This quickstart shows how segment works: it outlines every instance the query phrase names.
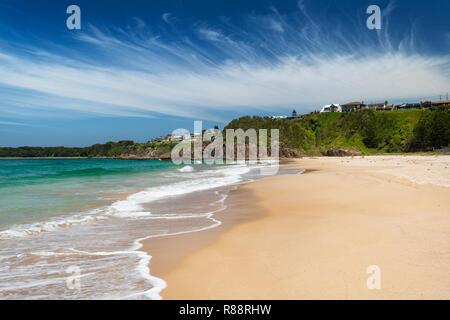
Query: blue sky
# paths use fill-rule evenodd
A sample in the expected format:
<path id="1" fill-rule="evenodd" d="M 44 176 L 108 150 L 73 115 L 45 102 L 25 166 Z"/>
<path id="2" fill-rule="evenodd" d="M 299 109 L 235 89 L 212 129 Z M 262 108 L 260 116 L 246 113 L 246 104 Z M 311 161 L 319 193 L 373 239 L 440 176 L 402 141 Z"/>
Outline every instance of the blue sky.
<path id="1" fill-rule="evenodd" d="M 233 0 L 201 1 L 135 1 L 73 0 L 69 1 L 37 0 L 0 0 L 0 146 L 42 145 L 86 146 L 94 143 L 127 139 L 145 141 L 178 128 L 193 130 L 193 120 L 203 120 L 205 129 L 217 124 L 222 127 L 233 118 L 245 115 L 286 115 L 294 108 L 299 112 L 310 112 L 325 104 L 355 101 L 375 102 L 388 100 L 393 103 L 430 99 L 437 100 L 450 91 L 450 0 L 350 1 L 346 0 L 240 1 Z M 81 30 L 68 30 L 66 26 L 66 7 L 76 3 L 81 9 Z M 373 3 L 381 8 L 382 30 L 368 30 L 366 8 Z"/>

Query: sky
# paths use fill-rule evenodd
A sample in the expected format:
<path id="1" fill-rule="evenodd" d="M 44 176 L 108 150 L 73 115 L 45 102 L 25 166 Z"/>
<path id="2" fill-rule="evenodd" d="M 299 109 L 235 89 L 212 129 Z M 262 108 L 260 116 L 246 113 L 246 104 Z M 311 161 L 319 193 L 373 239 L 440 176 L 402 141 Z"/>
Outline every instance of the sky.
<path id="1" fill-rule="evenodd" d="M 129 0 L 125 1 L 109 0 L 0 0 L 0 146 L 83 146 L 110 141 L 129 140 L 144 142 L 179 128 L 193 131 L 194 120 L 202 120 L 205 130 L 219 124 L 222 129 L 231 119 L 246 115 L 289 115 L 294 108 L 299 113 L 311 112 L 326 104 L 354 101 L 396 103 L 444 99 L 450 90 L 450 0 L 372 0 L 368 1 L 332 0 L 295 0 L 277 1 L 255 0 L 169 0 L 159 1 Z M 78 5 L 81 11 L 81 29 L 68 30 L 66 8 L 71 5 Z M 371 15 L 365 12 L 370 5 L 379 5 L 381 16 L 381 29 L 369 29 L 365 23 Z"/>

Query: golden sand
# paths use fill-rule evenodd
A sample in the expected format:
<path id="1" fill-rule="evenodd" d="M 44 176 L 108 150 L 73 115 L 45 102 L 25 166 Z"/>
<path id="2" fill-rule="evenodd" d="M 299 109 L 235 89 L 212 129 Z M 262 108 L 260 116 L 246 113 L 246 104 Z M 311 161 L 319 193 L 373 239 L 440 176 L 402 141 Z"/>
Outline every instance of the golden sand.
<path id="1" fill-rule="evenodd" d="M 243 185 L 227 199 L 228 209 L 216 217 L 224 222 L 222 226 L 207 231 L 145 241 L 144 247 L 153 257 L 151 265 L 152 274 L 166 280 L 168 286 L 161 294 L 167 299 L 450 299 L 450 156 L 400 156 L 378 157 L 300 159 L 296 164 L 308 170 L 305 174 L 270 178 Z M 380 289 L 367 289 L 367 270 L 373 264 L 381 270 Z"/>

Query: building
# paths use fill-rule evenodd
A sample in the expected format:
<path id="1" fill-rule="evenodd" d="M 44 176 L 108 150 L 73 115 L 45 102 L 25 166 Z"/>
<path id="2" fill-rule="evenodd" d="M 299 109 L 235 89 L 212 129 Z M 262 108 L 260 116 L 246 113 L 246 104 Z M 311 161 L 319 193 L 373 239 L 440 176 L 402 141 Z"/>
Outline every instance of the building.
<path id="1" fill-rule="evenodd" d="M 421 102 L 421 107 L 424 108 L 430 108 L 432 106 L 432 102 L 430 101 L 423 101 L 425 102 Z"/>
<path id="2" fill-rule="evenodd" d="M 172 135 L 170 139 L 170 141 L 183 141 L 183 136 L 181 135 Z"/>
<path id="3" fill-rule="evenodd" d="M 320 113 L 333 112 L 342 112 L 341 106 L 338 104 L 329 104 L 331 105 L 326 105 L 322 107 Z"/>
<path id="4" fill-rule="evenodd" d="M 437 101 L 431 102 L 431 106 L 435 106 L 450 105 L 450 100 L 445 100 L 443 101 Z"/>
<path id="5" fill-rule="evenodd" d="M 394 104 L 388 105 L 388 101 L 378 103 L 364 104 L 364 102 L 350 102 L 342 105 L 338 104 L 331 104 L 325 105 L 319 110 L 321 111 L 316 110 L 308 114 L 299 115 L 294 109 L 292 115 L 287 117 L 279 116 L 273 116 L 270 118 L 285 118 L 291 120 L 301 119 L 308 115 L 315 113 L 342 112 L 358 111 L 361 110 L 366 109 L 378 111 L 406 110 L 420 109 L 424 109 L 432 107 L 439 106 L 450 105 L 450 100 L 444 100 L 442 101 L 425 101 L 418 103 L 406 103 L 395 105 Z"/>
<path id="6" fill-rule="evenodd" d="M 410 104 L 404 103 L 405 104 L 397 105 L 394 108 L 394 110 L 406 110 L 417 109 L 421 109 L 421 105 L 418 103 L 414 103 Z"/>
<path id="7" fill-rule="evenodd" d="M 367 108 L 369 109 L 378 110 L 381 108 L 383 108 L 384 110 L 385 103 L 375 103 L 373 104 L 367 104 Z"/>
<path id="8" fill-rule="evenodd" d="M 363 103 L 365 102 L 351 102 L 341 105 L 342 112 L 357 111 L 365 108 L 367 106 Z"/>

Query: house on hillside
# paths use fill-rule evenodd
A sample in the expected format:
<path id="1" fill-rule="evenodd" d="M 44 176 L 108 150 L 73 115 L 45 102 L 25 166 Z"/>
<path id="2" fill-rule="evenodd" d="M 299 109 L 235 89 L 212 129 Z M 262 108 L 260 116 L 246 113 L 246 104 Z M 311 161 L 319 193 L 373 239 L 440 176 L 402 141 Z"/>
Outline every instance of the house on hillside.
<path id="1" fill-rule="evenodd" d="M 372 104 L 367 104 L 367 108 L 369 109 L 376 110 L 380 110 L 381 108 L 384 109 L 385 103 L 374 103 Z"/>
<path id="2" fill-rule="evenodd" d="M 348 102 L 350 103 L 342 104 L 341 106 L 342 112 L 357 111 L 365 108 L 367 106 L 363 103 L 365 102 Z"/>
<path id="3" fill-rule="evenodd" d="M 405 104 L 396 105 L 394 108 L 394 110 L 408 110 L 417 109 L 421 109 L 421 105 L 418 103 L 414 103 L 410 104 L 404 103 Z"/>
<path id="4" fill-rule="evenodd" d="M 443 101 L 437 101 L 431 102 L 431 106 L 435 106 L 450 105 L 450 100 L 445 100 Z"/>
<path id="5" fill-rule="evenodd" d="M 183 136 L 181 135 L 172 135 L 170 139 L 170 141 L 183 141 Z"/>
<path id="6" fill-rule="evenodd" d="M 341 106 L 338 104 L 328 104 L 330 105 L 326 105 L 321 108 L 320 113 L 333 112 L 342 112 Z"/>
<path id="7" fill-rule="evenodd" d="M 432 102 L 430 101 L 424 101 L 420 103 L 422 109 L 423 108 L 430 108 L 432 106 Z"/>
<path id="8" fill-rule="evenodd" d="M 269 116 L 269 118 L 276 119 L 285 119 L 289 117 L 285 116 Z"/>

